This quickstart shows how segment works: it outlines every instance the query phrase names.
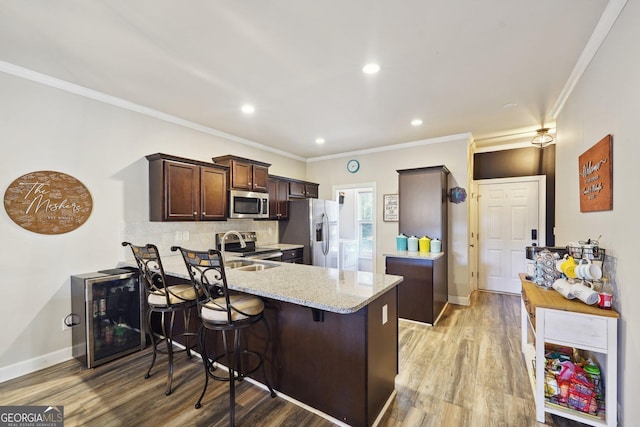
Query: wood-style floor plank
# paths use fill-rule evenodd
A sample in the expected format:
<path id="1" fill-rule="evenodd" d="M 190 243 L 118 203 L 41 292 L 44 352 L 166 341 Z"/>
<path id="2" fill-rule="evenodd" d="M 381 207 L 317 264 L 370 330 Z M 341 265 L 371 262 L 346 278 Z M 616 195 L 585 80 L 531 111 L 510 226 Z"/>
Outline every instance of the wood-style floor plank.
<path id="1" fill-rule="evenodd" d="M 450 305 L 438 324 L 434 327 L 404 321 L 400 322 L 400 372 L 396 379 L 397 395 L 379 424 L 385 427 L 411 426 L 434 427 L 500 426 L 537 427 L 543 425 L 536 422 L 533 398 L 520 348 L 520 318 L 519 297 L 474 291 L 470 307 Z M 166 357 L 160 355 L 149 380 L 143 378 L 152 354 L 148 349 L 91 369 L 86 369 L 73 360 L 0 384 L 0 405 L 64 405 L 65 426 L 228 426 L 228 384 L 211 380 L 201 409 L 193 408 L 204 383 L 202 363 L 198 357 L 188 359 L 184 353 L 178 353 L 175 362 L 173 394 L 164 396 L 166 377 Z M 327 427 L 332 423 L 279 397 L 271 399 L 266 391 L 246 381 L 238 384 L 236 399 L 236 426 L 292 426 Z M 583 424 L 547 415 L 547 425 L 558 427 L 575 427 Z"/>

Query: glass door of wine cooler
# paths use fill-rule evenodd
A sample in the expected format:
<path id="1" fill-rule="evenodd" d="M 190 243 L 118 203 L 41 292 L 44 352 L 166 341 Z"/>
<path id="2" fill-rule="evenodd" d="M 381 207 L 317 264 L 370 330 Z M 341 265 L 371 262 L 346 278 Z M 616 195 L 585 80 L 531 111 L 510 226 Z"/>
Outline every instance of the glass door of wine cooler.
<path id="1" fill-rule="evenodd" d="M 115 269 L 98 272 L 71 276 L 72 309 L 80 323 L 72 328 L 73 356 L 84 363 L 90 368 L 144 348 L 143 313 L 143 298 L 137 270 Z"/>

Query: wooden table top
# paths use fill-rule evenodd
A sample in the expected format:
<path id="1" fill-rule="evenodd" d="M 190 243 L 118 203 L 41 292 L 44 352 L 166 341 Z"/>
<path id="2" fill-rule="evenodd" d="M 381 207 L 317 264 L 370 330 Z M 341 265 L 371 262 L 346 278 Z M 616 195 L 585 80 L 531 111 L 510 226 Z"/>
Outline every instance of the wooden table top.
<path id="1" fill-rule="evenodd" d="M 588 305 L 578 300 L 569 300 L 553 289 L 549 289 L 538 287 L 532 282 L 526 279 L 524 272 L 519 274 L 522 284 L 523 294 L 533 307 L 549 308 L 553 309 L 614 318 L 620 318 L 619 313 L 614 310 L 599 309 L 597 305 Z"/>

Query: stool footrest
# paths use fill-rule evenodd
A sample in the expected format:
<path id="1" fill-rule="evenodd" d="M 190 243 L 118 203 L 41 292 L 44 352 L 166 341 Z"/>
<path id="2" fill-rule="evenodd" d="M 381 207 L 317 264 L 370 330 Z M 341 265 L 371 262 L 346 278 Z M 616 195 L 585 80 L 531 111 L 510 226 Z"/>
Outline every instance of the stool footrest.
<path id="1" fill-rule="evenodd" d="M 262 367 L 264 362 L 262 356 L 257 352 L 249 350 L 240 350 L 240 356 L 245 355 L 250 356 L 254 361 L 255 366 L 252 366 L 251 369 L 241 369 L 247 366 L 245 362 L 241 364 L 240 370 L 234 368 L 234 376 L 235 380 L 239 381 L 255 372 Z M 217 375 L 212 372 L 219 368 L 215 365 L 220 365 L 228 372 L 228 363 L 226 364 L 220 362 L 221 359 L 226 359 L 226 354 L 222 354 L 213 358 L 209 358 L 207 361 L 207 374 L 212 378 L 221 381 L 230 381 L 230 376 L 223 377 Z M 234 358 L 234 352 L 230 352 L 230 357 Z"/>

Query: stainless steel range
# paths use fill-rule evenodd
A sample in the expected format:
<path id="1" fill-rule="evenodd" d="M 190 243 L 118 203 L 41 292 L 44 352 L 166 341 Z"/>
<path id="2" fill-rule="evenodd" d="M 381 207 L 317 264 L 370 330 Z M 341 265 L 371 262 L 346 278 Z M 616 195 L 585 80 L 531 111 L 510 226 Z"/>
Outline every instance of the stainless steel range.
<path id="1" fill-rule="evenodd" d="M 257 237 L 255 232 L 250 231 L 248 232 L 239 232 L 247 246 L 243 247 L 240 238 L 234 234 L 228 234 L 225 240 L 224 251 L 226 253 L 233 256 L 244 257 L 254 259 L 270 260 L 281 261 L 282 253 L 279 249 L 257 246 Z M 222 239 L 226 233 L 216 233 L 216 247 L 218 250 L 222 250 Z"/>

